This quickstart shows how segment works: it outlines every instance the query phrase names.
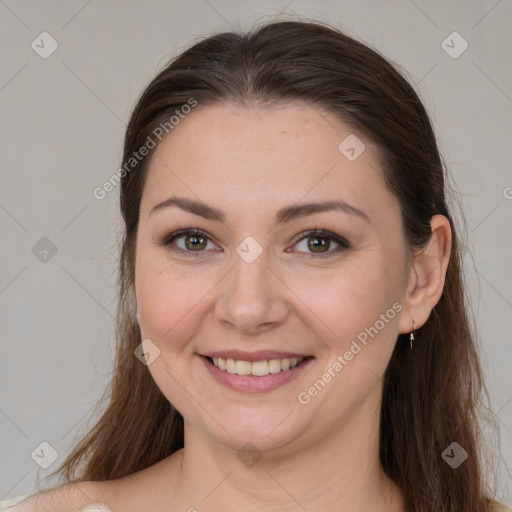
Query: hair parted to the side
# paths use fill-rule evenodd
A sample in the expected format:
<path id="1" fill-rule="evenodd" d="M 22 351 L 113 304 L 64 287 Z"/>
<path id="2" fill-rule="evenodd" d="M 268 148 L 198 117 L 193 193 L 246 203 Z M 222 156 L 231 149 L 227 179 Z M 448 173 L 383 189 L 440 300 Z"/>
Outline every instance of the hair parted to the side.
<path id="1" fill-rule="evenodd" d="M 380 460 L 388 476 L 403 489 L 407 512 L 489 512 L 492 495 L 485 476 L 479 422 L 480 412 L 489 410 L 483 400 L 488 398 L 476 349 L 473 322 L 464 291 L 459 239 L 445 199 L 445 172 L 428 114 L 414 90 L 394 66 L 374 50 L 327 25 L 309 21 L 282 21 L 268 23 L 246 34 L 222 33 L 199 41 L 176 58 L 150 82 L 136 105 L 126 131 L 123 163 L 144 144 L 156 128 L 193 97 L 197 103 L 195 110 L 214 104 L 232 102 L 270 106 L 294 100 L 304 101 L 321 111 L 331 113 L 378 146 L 387 185 L 399 200 L 409 253 L 427 244 L 431 233 L 429 221 L 437 213 L 449 218 L 452 229 L 452 248 L 443 294 L 424 326 L 417 331 L 413 351 L 409 347 L 408 334 L 399 336 L 384 377 L 380 429 Z M 133 354 L 142 339 L 135 317 L 134 279 L 135 247 L 141 197 L 151 153 L 121 178 L 120 206 L 125 227 L 118 278 L 119 295 L 116 356 L 113 378 L 106 394 L 109 403 L 94 426 L 53 474 L 60 473 L 69 482 L 118 478 L 150 466 L 183 447 L 183 419 L 159 390 L 146 367 Z M 442 452 L 456 440 L 470 456 L 455 470 L 443 460 Z"/>

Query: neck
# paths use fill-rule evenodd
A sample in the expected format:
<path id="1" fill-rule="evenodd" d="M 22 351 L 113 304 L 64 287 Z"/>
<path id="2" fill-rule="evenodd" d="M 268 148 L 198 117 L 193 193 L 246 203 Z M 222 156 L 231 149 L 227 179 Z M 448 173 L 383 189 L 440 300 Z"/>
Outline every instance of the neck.
<path id="1" fill-rule="evenodd" d="M 379 462 L 379 427 L 380 399 L 375 392 L 357 411 L 353 411 L 348 422 L 313 442 L 296 439 L 284 448 L 262 454 L 257 463 L 245 465 L 238 457 L 237 451 L 220 444 L 189 424 L 185 423 L 185 447 L 181 452 L 181 457 L 173 500 L 178 509 L 207 511 L 222 510 L 268 511 L 327 510 L 345 510 L 353 512 L 382 511 L 402 511 L 402 497 L 400 489 L 385 474 Z"/>

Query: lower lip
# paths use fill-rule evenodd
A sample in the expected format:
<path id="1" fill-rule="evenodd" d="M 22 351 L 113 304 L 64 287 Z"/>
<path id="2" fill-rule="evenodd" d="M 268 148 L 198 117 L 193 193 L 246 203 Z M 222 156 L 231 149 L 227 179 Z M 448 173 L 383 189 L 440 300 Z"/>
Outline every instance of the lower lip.
<path id="1" fill-rule="evenodd" d="M 251 375 L 241 376 L 236 374 L 232 374 L 218 368 L 208 361 L 204 355 L 200 357 L 210 374 L 220 383 L 234 390 L 249 393 L 262 393 L 271 391 L 298 377 L 313 360 L 312 356 L 306 359 L 300 364 L 292 369 L 273 374 L 270 373 L 265 376 L 255 376 Z"/>

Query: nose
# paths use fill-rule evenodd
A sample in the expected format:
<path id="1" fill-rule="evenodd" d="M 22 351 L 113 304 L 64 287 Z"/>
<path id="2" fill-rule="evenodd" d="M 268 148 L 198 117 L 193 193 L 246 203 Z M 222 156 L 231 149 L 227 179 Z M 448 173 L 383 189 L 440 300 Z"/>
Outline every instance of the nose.
<path id="1" fill-rule="evenodd" d="M 288 289 L 279 277 L 278 273 L 270 268 L 267 256 L 268 251 L 263 250 L 259 257 L 250 263 L 246 261 L 235 252 L 233 260 L 233 267 L 220 283 L 219 294 L 215 304 L 214 315 L 216 320 L 224 324 L 224 328 L 228 328 L 236 331 L 240 334 L 253 335 L 263 332 L 284 322 L 290 310 L 287 298 Z"/>

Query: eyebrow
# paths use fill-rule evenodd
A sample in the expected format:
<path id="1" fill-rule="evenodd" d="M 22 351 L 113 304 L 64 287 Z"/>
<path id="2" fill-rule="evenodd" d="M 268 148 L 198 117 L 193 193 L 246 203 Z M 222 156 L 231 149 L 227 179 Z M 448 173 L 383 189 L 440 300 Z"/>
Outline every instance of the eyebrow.
<path id="1" fill-rule="evenodd" d="M 332 211 L 337 211 L 357 216 L 366 221 L 370 222 L 369 218 L 363 211 L 340 200 L 333 200 L 331 201 L 308 203 L 288 206 L 281 209 L 277 212 L 275 220 L 276 224 L 280 224 L 287 223 L 293 220 L 318 213 Z M 225 223 L 226 217 L 222 211 L 205 203 L 182 197 L 173 196 L 155 205 L 150 211 L 149 216 L 160 210 L 174 206 L 188 212 L 202 217 L 206 219 Z"/>

